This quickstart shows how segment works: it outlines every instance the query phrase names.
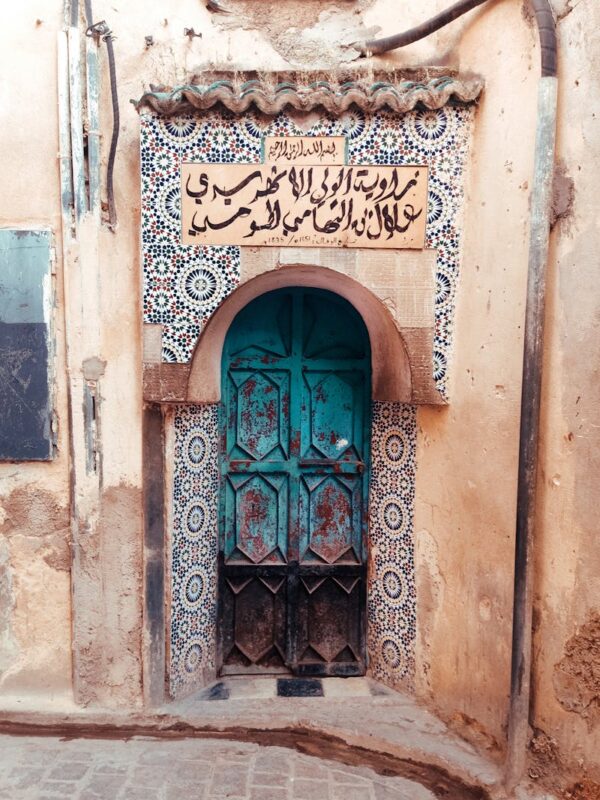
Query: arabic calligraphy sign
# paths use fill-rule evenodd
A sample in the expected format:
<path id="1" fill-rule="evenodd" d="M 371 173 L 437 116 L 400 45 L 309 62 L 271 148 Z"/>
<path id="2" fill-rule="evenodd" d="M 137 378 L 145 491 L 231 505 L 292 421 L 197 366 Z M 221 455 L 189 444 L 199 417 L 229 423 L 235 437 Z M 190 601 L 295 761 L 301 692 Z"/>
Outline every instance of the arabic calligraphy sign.
<path id="1" fill-rule="evenodd" d="M 366 166 L 199 164 L 182 164 L 182 232 L 184 245 L 215 245 L 232 244 L 262 246 L 300 246 L 422 249 L 424 245 L 427 204 L 427 168 L 422 166 Z"/>
<path id="2" fill-rule="evenodd" d="M 269 164 L 278 163 L 285 163 L 299 165 L 343 165 L 345 161 L 345 136 L 327 137 L 317 137 L 295 136 L 293 137 L 265 137 L 264 146 L 265 163 Z"/>

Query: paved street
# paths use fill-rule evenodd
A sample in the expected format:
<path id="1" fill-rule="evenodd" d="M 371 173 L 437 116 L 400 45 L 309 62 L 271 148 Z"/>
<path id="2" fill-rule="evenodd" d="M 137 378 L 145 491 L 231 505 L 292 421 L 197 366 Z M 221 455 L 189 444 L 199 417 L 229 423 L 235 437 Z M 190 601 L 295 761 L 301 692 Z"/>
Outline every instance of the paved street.
<path id="1" fill-rule="evenodd" d="M 145 800 L 286 800 L 433 800 L 434 796 L 418 784 L 399 778 L 385 778 L 366 768 L 353 768 L 336 763 L 302 755 L 288 749 L 214 740 L 174 740 L 137 739 L 129 741 L 80 740 L 64 741 L 54 738 L 13 737 L 0 736 L 0 800 L 7 800 Z"/>

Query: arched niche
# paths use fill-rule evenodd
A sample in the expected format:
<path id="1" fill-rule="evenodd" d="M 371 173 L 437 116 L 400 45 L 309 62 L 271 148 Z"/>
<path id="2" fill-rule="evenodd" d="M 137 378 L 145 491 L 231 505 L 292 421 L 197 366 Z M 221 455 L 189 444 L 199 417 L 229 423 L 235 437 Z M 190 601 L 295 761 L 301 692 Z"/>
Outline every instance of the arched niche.
<path id="1" fill-rule="evenodd" d="M 372 370 L 372 399 L 382 401 L 413 402 L 413 382 L 410 362 L 405 344 L 389 310 L 371 291 L 352 278 L 339 272 L 320 266 L 301 266 L 284 267 L 261 274 L 242 284 L 227 297 L 210 319 L 199 338 L 192 359 L 185 400 L 191 404 L 215 403 L 221 399 L 221 360 L 224 340 L 231 323 L 240 310 L 259 295 L 276 289 L 296 286 L 329 290 L 346 299 L 360 314 L 367 328 L 371 344 Z"/>

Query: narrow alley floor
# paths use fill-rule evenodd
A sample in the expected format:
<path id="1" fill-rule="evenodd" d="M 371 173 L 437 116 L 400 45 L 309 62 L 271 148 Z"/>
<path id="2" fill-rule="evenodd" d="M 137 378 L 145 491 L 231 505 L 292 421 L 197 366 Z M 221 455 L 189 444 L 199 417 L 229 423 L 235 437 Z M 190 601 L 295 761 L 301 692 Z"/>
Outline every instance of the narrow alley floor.
<path id="1" fill-rule="evenodd" d="M 434 795 L 417 783 L 398 777 L 384 777 L 365 767 L 347 767 L 338 763 L 302 755 L 289 749 L 206 739 L 168 740 L 141 738 L 127 740 L 63 740 L 56 738 L 0 736 L 0 796 L 1 800 L 132 800 L 314 800 L 433 800 Z"/>

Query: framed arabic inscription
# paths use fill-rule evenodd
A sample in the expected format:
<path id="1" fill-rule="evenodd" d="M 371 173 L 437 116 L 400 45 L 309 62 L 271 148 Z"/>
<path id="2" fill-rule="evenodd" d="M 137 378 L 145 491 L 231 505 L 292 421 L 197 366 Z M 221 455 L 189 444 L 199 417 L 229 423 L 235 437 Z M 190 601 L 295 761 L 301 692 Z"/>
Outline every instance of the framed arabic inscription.
<path id="1" fill-rule="evenodd" d="M 327 137 L 290 136 L 286 137 L 267 137 L 263 140 L 264 160 L 265 164 L 286 163 L 293 165 L 344 165 L 346 158 L 346 138 L 342 136 Z"/>
<path id="2" fill-rule="evenodd" d="M 277 158 L 278 163 L 257 165 L 183 163 L 182 168 L 182 241 L 184 245 L 222 245 L 420 249 L 424 247 L 427 210 L 427 166 L 361 166 L 283 163 Z M 278 145 L 280 152 L 292 152 L 283 145 Z"/>

